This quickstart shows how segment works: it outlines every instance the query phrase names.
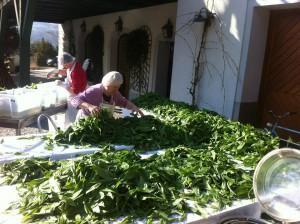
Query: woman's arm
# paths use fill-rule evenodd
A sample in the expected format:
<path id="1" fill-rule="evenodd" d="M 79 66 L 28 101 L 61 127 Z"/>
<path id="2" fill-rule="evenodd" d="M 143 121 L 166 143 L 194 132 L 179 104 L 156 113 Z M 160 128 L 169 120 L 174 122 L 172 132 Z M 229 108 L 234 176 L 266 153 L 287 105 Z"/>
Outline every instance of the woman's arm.
<path id="1" fill-rule="evenodd" d="M 98 107 L 94 105 L 90 104 L 86 102 L 82 102 L 78 107 L 82 109 L 84 109 L 88 110 L 91 114 L 95 114 L 99 112 L 100 111 L 100 107 Z"/>
<path id="2" fill-rule="evenodd" d="M 79 94 L 72 98 L 71 103 L 75 108 L 78 108 L 87 110 L 92 113 L 94 113 L 98 110 L 96 109 L 100 104 L 102 99 L 101 94 L 100 86 L 99 84 L 97 85 L 91 86 L 83 92 Z"/>
<path id="3" fill-rule="evenodd" d="M 132 110 L 138 113 L 140 116 L 144 116 L 144 113 L 134 104 L 130 101 L 128 100 L 126 107 L 127 108 Z"/>
<path id="4" fill-rule="evenodd" d="M 142 116 L 144 116 L 143 112 L 133 103 L 127 99 L 123 96 L 122 96 L 120 92 L 117 92 L 114 97 L 116 105 L 119 106 L 124 107 L 128 109 L 132 110 L 136 112 Z"/>

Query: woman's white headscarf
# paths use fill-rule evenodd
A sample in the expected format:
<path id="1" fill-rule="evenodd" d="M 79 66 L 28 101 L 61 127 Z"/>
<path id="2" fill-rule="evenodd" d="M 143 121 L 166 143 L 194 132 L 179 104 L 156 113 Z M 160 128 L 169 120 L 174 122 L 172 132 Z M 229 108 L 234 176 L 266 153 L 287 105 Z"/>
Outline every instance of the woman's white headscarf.
<path id="1" fill-rule="evenodd" d="M 116 85 L 121 85 L 123 82 L 123 78 L 122 74 L 116 71 L 112 71 L 103 76 L 102 80 L 102 84 L 105 86 Z"/>
<path id="2" fill-rule="evenodd" d="M 61 64 L 67 64 L 73 62 L 75 59 L 72 55 L 66 52 L 64 52 L 62 56 L 61 55 L 60 60 Z"/>

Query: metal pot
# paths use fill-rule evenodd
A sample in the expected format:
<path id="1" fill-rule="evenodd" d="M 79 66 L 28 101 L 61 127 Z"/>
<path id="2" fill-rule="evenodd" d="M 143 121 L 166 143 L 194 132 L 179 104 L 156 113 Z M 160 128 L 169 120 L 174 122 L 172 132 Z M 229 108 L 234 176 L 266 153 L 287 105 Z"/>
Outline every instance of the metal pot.
<path id="1" fill-rule="evenodd" d="M 240 218 L 236 217 L 238 218 L 232 218 L 224 220 L 219 224 L 270 224 L 264 221 L 265 220 L 250 218 L 246 218 L 242 217 Z"/>
<path id="2" fill-rule="evenodd" d="M 253 187 L 255 196 L 264 211 L 276 220 L 284 222 L 300 222 L 300 151 L 295 149 L 287 148 L 280 148 L 272 151 L 262 158 L 262 159 L 258 164 L 255 170 L 253 181 Z"/>

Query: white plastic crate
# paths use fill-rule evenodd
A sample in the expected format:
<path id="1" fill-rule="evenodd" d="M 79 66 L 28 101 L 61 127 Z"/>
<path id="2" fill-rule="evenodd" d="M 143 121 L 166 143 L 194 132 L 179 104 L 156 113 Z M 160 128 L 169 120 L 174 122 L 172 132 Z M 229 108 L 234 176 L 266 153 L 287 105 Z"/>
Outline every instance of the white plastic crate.
<path id="1" fill-rule="evenodd" d="M 37 92 L 36 91 L 31 89 L 20 88 L 18 89 L 14 89 L 0 92 L 0 117 L 21 118 L 26 117 L 40 112 L 42 108 L 41 107 L 41 95 L 37 94 Z"/>
<path id="2" fill-rule="evenodd" d="M 37 92 L 41 95 L 42 99 L 41 102 L 41 106 L 44 108 L 48 108 L 55 105 L 56 104 L 56 100 L 57 96 L 55 89 L 54 82 L 48 82 L 50 83 L 46 83 L 38 84 L 37 87 Z"/>
<path id="3" fill-rule="evenodd" d="M 1 96 L 0 99 L 0 117 L 11 117 L 11 101 L 10 97 Z"/>
<path id="4" fill-rule="evenodd" d="M 70 94 L 64 87 L 60 86 L 56 86 L 55 88 L 56 92 L 56 102 L 57 104 L 66 103 L 68 98 L 69 98 Z"/>
<path id="5" fill-rule="evenodd" d="M 47 108 L 52 106 L 55 105 L 67 102 L 68 96 L 69 98 L 69 93 L 64 87 L 56 85 L 56 83 L 54 82 L 49 82 L 47 83 L 38 84 L 37 86 L 37 90 L 42 96 L 42 107 Z"/>

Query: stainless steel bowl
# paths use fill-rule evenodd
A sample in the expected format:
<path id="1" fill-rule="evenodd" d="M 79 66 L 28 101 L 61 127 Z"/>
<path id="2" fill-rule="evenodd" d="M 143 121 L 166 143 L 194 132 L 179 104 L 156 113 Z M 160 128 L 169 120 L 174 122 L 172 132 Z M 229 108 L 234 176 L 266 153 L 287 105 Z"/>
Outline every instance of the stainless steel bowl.
<path id="1" fill-rule="evenodd" d="M 263 157 L 256 167 L 253 180 L 254 193 L 262 208 L 266 213 L 278 221 L 289 222 L 300 222 L 300 151 L 295 149 L 287 148 L 282 148 L 274 150 Z"/>
<path id="2" fill-rule="evenodd" d="M 236 217 L 234 218 L 230 218 L 222 221 L 220 224 L 270 224 L 266 222 L 266 221 L 258 219 L 253 218 L 241 217 Z"/>

